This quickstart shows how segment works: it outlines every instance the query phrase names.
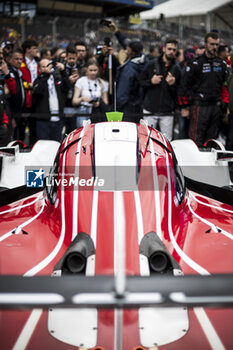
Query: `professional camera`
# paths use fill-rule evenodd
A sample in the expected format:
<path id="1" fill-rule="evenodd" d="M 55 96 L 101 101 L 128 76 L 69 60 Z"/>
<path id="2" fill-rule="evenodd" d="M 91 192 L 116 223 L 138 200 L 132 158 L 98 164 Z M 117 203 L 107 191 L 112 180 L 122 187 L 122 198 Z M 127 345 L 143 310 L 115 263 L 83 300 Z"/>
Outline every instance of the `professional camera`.
<path id="1" fill-rule="evenodd" d="M 103 19 L 100 20 L 100 25 L 107 26 L 105 27 L 110 27 L 111 23 L 111 20 Z"/>
<path id="2" fill-rule="evenodd" d="M 58 60 L 59 59 L 55 58 L 53 59 L 48 63 L 47 67 L 51 65 L 52 65 L 52 68 L 55 69 L 56 67 L 56 63 L 57 65 Z"/>

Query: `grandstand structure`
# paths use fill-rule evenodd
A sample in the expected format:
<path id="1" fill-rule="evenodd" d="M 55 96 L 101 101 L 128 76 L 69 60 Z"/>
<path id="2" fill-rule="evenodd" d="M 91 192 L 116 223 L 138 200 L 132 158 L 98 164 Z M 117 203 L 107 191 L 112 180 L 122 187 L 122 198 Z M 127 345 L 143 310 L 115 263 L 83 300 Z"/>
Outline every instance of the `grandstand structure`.
<path id="1" fill-rule="evenodd" d="M 11 16 L 16 16 L 26 11 L 33 12 L 34 15 L 43 14 L 51 14 L 55 16 L 64 16 L 93 18 L 97 16 L 101 17 L 110 16 L 128 16 L 141 11 L 152 9 L 154 5 L 154 0 L 26 0 L 20 1 L 8 0 L 6 1 L 1 1 L 0 6 L 0 15 Z"/>
<path id="2" fill-rule="evenodd" d="M 17 36 L 18 32 L 22 40 L 29 36 L 37 38 L 46 38 L 44 45 L 53 46 L 63 42 L 65 46 L 68 41 L 76 41 L 85 38 L 86 42 L 94 45 L 104 37 L 113 35 L 109 29 L 99 25 L 101 18 L 112 18 L 120 27 L 126 36 L 131 37 L 139 36 L 142 41 L 148 46 L 163 42 L 167 36 L 176 36 L 183 47 L 197 45 L 202 41 L 206 32 L 212 30 L 218 30 L 227 44 L 232 45 L 233 39 L 233 0 L 117 0 L 27 0 L 19 1 L 9 0 L 0 2 L 0 39 L 5 41 L 11 34 Z M 136 22 L 130 20 L 135 16 Z"/>
<path id="3" fill-rule="evenodd" d="M 27 0 L 19 1 L 9 0 L 0 2 L 0 38 L 4 40 L 9 30 L 13 30 L 21 34 L 23 39 L 29 36 L 39 37 L 49 34 L 53 35 L 53 41 L 55 41 L 54 36 L 59 36 L 59 41 L 62 37 L 72 39 L 77 39 L 80 37 L 84 37 L 89 33 L 92 37 L 94 32 L 98 32 L 100 19 L 106 17 L 115 19 L 119 18 L 121 23 L 126 28 L 129 21 L 129 17 L 136 14 L 138 18 L 141 11 L 149 10 L 153 8 L 154 4 L 154 0 L 55 0 Z"/>
<path id="4" fill-rule="evenodd" d="M 233 38 L 233 0 L 228 0 L 170 0 L 156 6 L 151 10 L 139 13 L 142 21 L 146 21 L 149 27 L 155 23 L 158 23 L 158 26 L 168 29 L 169 27 L 174 34 L 174 30 L 179 32 L 179 36 L 183 36 L 181 39 L 185 38 L 186 31 L 190 35 L 189 29 L 193 29 L 193 35 L 198 33 L 201 35 L 212 30 L 215 30 L 221 33 L 231 41 Z"/>

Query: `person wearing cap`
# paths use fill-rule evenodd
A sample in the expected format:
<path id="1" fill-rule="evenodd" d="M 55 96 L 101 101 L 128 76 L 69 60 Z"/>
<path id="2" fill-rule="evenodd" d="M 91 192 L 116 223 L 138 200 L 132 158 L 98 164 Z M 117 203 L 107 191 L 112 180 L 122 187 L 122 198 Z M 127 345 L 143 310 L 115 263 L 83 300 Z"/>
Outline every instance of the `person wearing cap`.
<path id="1" fill-rule="evenodd" d="M 155 128 L 159 127 L 160 131 L 166 136 L 169 141 L 173 138 L 173 134 L 174 113 L 177 100 L 177 88 L 180 78 L 180 71 L 176 64 L 176 55 L 178 47 L 177 39 L 171 38 L 166 40 L 162 54 L 158 57 L 150 61 L 139 77 L 139 81 L 144 90 L 143 113 L 154 114 L 143 118 L 149 122 L 147 123 Z"/>
<path id="2" fill-rule="evenodd" d="M 4 60 L 7 60 L 8 56 L 9 53 L 12 52 L 13 48 L 14 50 L 14 43 L 8 40 L 7 41 L 3 41 L 1 45 L 1 49 L 3 50 L 3 54 Z"/>

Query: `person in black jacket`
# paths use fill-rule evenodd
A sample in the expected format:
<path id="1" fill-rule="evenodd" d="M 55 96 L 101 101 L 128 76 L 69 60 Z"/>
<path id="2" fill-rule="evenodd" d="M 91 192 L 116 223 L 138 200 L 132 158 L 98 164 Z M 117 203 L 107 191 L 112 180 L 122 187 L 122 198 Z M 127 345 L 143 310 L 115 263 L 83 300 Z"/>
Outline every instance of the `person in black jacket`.
<path id="1" fill-rule="evenodd" d="M 66 134 L 68 134 L 73 131 L 76 127 L 76 118 L 75 113 L 78 113 L 77 108 L 73 107 L 72 104 L 72 100 L 74 92 L 74 87 L 76 82 L 80 77 L 77 62 L 77 52 L 75 48 L 75 47 L 70 45 L 66 49 L 66 58 L 65 69 L 66 73 L 69 78 L 70 87 L 68 93 L 66 97 L 65 107 L 64 112 L 66 115 L 64 119 L 65 129 Z"/>
<path id="2" fill-rule="evenodd" d="M 214 32 L 210 32 L 205 37 L 205 53 L 195 59 L 186 67 L 186 71 L 182 79 L 179 91 L 179 102 L 181 109 L 181 113 L 182 117 L 190 117 L 189 137 L 194 140 L 200 148 L 208 139 L 216 138 L 218 134 L 221 115 L 221 108 L 225 103 L 225 108 L 226 110 L 229 101 L 229 97 L 226 85 L 227 75 L 228 75 L 226 62 L 217 56 L 217 51 L 219 44 L 219 38 L 218 34 Z"/>
<path id="3" fill-rule="evenodd" d="M 153 60 L 151 60 L 139 76 L 139 82 L 144 89 L 143 112 L 146 113 L 153 113 L 153 116 L 143 117 L 149 122 L 147 123 L 155 128 L 159 125 L 160 131 L 167 137 L 169 141 L 172 139 L 173 133 L 174 112 L 177 100 L 177 88 L 180 78 L 180 72 L 176 64 L 175 58 L 178 46 L 178 43 L 176 39 L 167 39 L 163 48 L 163 53 L 158 57 Z"/>
<path id="4" fill-rule="evenodd" d="M 4 62 L 2 50 L 0 47 L 0 147 L 6 146 L 9 141 L 8 128 L 8 118 L 6 105 L 5 92 L 5 82 L 4 80 L 5 76 L 2 70 L 2 66 L 6 65 L 5 60 Z M 0 169 L 1 167 L 1 160 L 0 158 Z"/>
<path id="5" fill-rule="evenodd" d="M 65 68 L 63 64 L 57 61 L 55 68 L 48 59 L 42 59 L 39 64 L 41 73 L 33 83 L 33 104 L 35 113 L 41 116 L 42 120 L 37 120 L 37 137 L 40 139 L 45 139 L 61 141 L 61 135 L 63 124 L 63 113 L 65 98 L 69 88 L 68 78 L 65 72 Z M 48 117 L 49 120 L 42 119 Z"/>
<path id="6" fill-rule="evenodd" d="M 74 45 L 76 49 L 77 53 L 77 65 L 80 77 L 85 76 L 86 72 L 86 66 L 87 62 L 90 57 L 89 56 L 88 50 L 86 45 L 85 42 L 81 41 L 77 41 Z"/>
<path id="7" fill-rule="evenodd" d="M 108 26 L 115 35 L 118 41 L 122 47 L 126 50 L 127 54 L 126 59 L 123 64 L 118 67 L 117 70 L 116 80 L 117 84 L 116 95 L 116 102 L 117 110 L 124 112 L 123 120 L 135 122 L 139 122 L 142 112 L 142 89 L 139 83 L 138 79 L 139 75 L 147 64 L 148 60 L 146 56 L 143 52 L 143 43 L 137 38 L 130 39 L 125 37 L 123 33 L 119 30 L 115 23 L 110 19 Z"/>
<path id="8" fill-rule="evenodd" d="M 138 77 L 147 63 L 147 59 L 144 53 L 142 52 L 143 48 L 141 41 L 132 39 L 127 45 L 127 55 L 128 59 L 122 65 L 118 67 L 116 81 L 117 79 L 117 89 L 116 93 L 117 99 L 117 109 L 125 113 L 124 116 L 124 120 L 130 121 L 134 121 L 138 122 L 140 117 L 140 113 L 142 113 L 141 98 L 142 94 L 142 90 L 138 81 Z"/>
<path id="9" fill-rule="evenodd" d="M 14 138 L 20 140 L 24 142 L 25 136 L 25 128 L 28 122 L 26 118 L 21 115 L 26 112 L 26 98 L 24 86 L 23 87 L 22 73 L 20 70 L 21 64 L 23 61 L 23 53 L 21 49 L 17 48 L 10 52 L 7 58 L 9 63 L 3 62 L 2 66 L 2 70 L 5 75 L 5 82 L 7 87 L 9 91 L 9 103 L 11 115 L 13 122 L 16 126 L 14 134 Z"/>

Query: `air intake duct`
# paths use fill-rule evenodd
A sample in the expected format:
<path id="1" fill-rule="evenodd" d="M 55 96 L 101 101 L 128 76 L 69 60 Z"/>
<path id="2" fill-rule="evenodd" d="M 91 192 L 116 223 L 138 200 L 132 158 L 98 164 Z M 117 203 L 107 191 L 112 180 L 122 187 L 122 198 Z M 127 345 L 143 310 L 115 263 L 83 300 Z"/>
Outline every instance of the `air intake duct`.
<path id="1" fill-rule="evenodd" d="M 173 269 L 180 269 L 179 265 L 171 255 L 163 243 L 155 232 L 150 232 L 145 235 L 141 241 L 140 246 L 140 254 L 144 255 L 148 258 L 150 271 L 152 273 L 157 273 L 161 274 L 168 273 L 173 273 Z"/>
<path id="2" fill-rule="evenodd" d="M 87 258 L 95 253 L 95 249 L 94 244 L 90 236 L 85 233 L 80 232 L 71 243 L 64 255 L 56 265 L 54 270 L 61 270 L 63 274 L 85 274 Z"/>

